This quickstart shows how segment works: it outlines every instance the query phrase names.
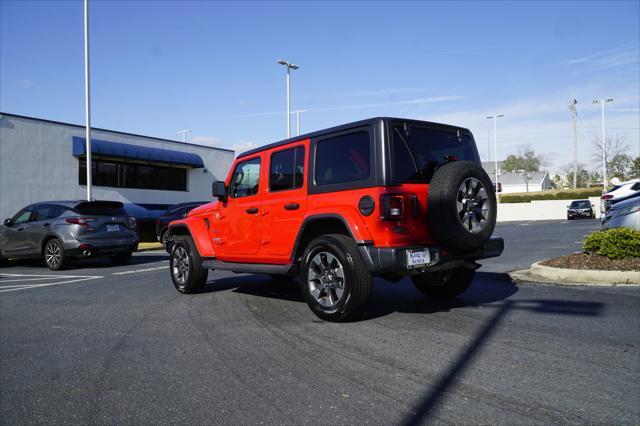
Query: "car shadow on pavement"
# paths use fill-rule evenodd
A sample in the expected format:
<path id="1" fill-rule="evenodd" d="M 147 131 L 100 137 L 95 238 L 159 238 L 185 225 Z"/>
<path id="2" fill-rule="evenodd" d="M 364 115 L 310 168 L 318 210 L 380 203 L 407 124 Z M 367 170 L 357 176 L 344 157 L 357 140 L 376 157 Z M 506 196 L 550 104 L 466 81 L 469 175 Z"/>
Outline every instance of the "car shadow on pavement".
<path id="1" fill-rule="evenodd" d="M 353 322 L 365 321 L 385 316 L 396 312 L 422 314 L 448 311 L 454 309 L 482 305 L 501 301 L 516 293 L 519 289 L 507 274 L 478 272 L 471 287 L 459 297 L 449 300 L 428 299 L 414 287 L 410 280 L 406 278 L 397 283 L 391 283 L 381 279 L 375 279 L 372 298 L 361 315 L 353 319 Z M 305 303 L 297 281 L 285 282 L 273 279 L 266 275 L 239 275 L 210 280 L 200 293 L 208 293 L 229 290 L 238 293 L 259 297 L 271 298 L 292 302 Z"/>
<path id="2" fill-rule="evenodd" d="M 604 304 L 597 302 L 582 302 L 559 300 L 535 299 L 533 300 L 505 300 L 493 306 L 497 308 L 496 312 L 489 318 L 475 336 L 461 352 L 457 355 L 435 383 L 429 384 L 428 388 L 424 394 L 400 423 L 404 425 L 413 425 L 428 424 L 445 399 L 448 391 L 460 381 L 465 371 L 472 363 L 474 359 L 481 351 L 483 347 L 508 313 L 517 310 L 526 310 L 537 313 L 547 314 L 575 315 L 592 317 L 601 315 Z"/>

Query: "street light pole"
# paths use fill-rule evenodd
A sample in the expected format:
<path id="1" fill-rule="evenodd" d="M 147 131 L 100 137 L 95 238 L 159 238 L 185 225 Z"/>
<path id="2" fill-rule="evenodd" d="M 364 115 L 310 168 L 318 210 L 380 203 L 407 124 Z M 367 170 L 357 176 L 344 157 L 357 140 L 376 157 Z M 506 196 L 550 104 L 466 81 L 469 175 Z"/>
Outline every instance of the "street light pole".
<path id="1" fill-rule="evenodd" d="M 191 132 L 192 131 L 188 129 L 185 129 L 177 131 L 177 134 L 181 134 L 182 136 L 182 142 L 185 143 L 187 142 L 187 134 Z"/>
<path id="2" fill-rule="evenodd" d="M 606 143 L 605 134 L 606 136 L 605 127 L 605 103 L 613 102 L 613 98 L 604 99 L 594 100 L 593 101 L 594 104 L 601 104 L 602 128 L 602 143 L 603 155 L 602 153 L 603 159 L 603 192 L 605 192 L 607 187 L 606 170 L 607 166 L 606 155 Z"/>
<path id="3" fill-rule="evenodd" d="M 296 65 L 284 60 L 280 60 L 276 63 L 286 66 L 287 70 L 286 78 L 287 108 L 286 118 L 287 122 L 287 138 L 291 138 L 291 134 L 290 117 L 291 113 L 290 108 L 290 69 L 296 70 L 300 67 Z"/>
<path id="4" fill-rule="evenodd" d="M 498 176 L 497 143 L 497 118 L 503 117 L 505 115 L 501 114 L 497 114 L 499 115 L 488 116 L 487 119 L 491 119 L 493 120 L 494 140 L 494 147 L 495 175 L 495 183 L 496 191 L 497 193 L 498 183 Z"/>
<path id="5" fill-rule="evenodd" d="M 89 10 L 88 0 L 84 0 L 84 36 L 85 70 L 85 136 L 86 142 L 85 146 L 86 156 L 86 175 L 87 197 L 88 202 L 92 200 L 92 178 L 91 133 L 91 125 L 90 120 L 91 116 L 90 111 L 90 72 L 89 49 L 89 24 L 88 20 Z"/>
<path id="6" fill-rule="evenodd" d="M 577 187 L 577 127 L 576 129 L 577 109 L 576 105 L 578 100 L 574 99 L 569 105 L 569 108 L 572 114 L 573 120 L 573 132 L 574 146 L 573 144 L 574 149 L 573 153 L 574 167 L 573 184 L 573 188 L 576 189 Z"/>

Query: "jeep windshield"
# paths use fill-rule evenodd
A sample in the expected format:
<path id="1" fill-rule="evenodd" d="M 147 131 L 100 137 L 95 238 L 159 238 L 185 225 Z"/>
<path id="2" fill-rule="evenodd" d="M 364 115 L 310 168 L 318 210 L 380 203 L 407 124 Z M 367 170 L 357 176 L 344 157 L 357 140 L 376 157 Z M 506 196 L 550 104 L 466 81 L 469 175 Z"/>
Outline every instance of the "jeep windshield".
<path id="1" fill-rule="evenodd" d="M 392 127 L 391 135 L 393 174 L 395 183 L 429 183 L 436 169 L 448 161 L 459 160 L 478 161 L 473 137 L 468 130 L 439 128 L 415 125 L 403 124 Z"/>

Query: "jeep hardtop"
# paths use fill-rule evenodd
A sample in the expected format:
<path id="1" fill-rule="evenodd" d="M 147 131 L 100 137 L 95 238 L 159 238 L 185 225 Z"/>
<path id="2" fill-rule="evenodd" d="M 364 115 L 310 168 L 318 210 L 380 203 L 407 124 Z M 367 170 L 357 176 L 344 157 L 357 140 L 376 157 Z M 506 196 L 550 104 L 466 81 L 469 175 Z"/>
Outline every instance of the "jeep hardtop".
<path id="1" fill-rule="evenodd" d="M 268 274 L 279 280 L 297 277 L 305 300 L 317 317 L 332 321 L 348 320 L 361 311 L 372 293 L 372 276 L 379 276 L 394 282 L 408 275 L 418 290 L 429 297 L 448 298 L 457 296 L 470 286 L 480 259 L 498 256 L 503 252 L 503 240 L 492 236 L 496 219 L 496 200 L 491 180 L 482 168 L 473 136 L 467 128 L 399 118 L 372 118 L 292 138 L 243 153 L 237 157 L 226 180 L 213 182 L 213 194 L 218 200 L 194 209 L 184 219 L 171 222 L 168 228 L 173 242 L 170 257 L 170 273 L 174 285 L 180 293 L 197 293 L 207 282 L 208 270 L 229 270 L 234 272 Z"/>

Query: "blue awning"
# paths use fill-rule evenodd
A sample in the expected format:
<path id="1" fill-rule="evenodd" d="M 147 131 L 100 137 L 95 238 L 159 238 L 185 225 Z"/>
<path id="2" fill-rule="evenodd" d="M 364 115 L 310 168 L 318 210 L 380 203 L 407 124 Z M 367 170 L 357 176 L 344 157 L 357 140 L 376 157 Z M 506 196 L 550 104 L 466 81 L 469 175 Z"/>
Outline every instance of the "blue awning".
<path id="1" fill-rule="evenodd" d="M 133 160 L 168 164 L 169 165 L 183 165 L 195 168 L 203 168 L 204 164 L 202 159 L 199 155 L 192 153 L 149 147 L 92 139 L 91 142 L 91 149 L 92 155 Z M 73 136 L 73 155 L 77 157 L 86 155 L 86 138 Z"/>

